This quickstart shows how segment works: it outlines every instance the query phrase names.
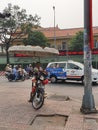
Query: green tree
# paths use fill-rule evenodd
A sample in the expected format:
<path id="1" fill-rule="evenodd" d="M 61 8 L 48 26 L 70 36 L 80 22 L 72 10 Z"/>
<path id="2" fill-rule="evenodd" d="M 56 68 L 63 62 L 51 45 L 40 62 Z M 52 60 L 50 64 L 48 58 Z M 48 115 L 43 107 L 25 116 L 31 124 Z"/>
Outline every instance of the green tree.
<path id="1" fill-rule="evenodd" d="M 50 45 L 46 42 L 48 41 L 44 34 L 42 32 L 38 31 L 32 31 L 32 32 L 28 34 L 28 38 L 25 38 L 23 41 L 25 45 L 39 46 L 43 47 L 48 46 Z"/>
<path id="2" fill-rule="evenodd" d="M 69 46 L 69 50 L 75 51 L 73 50 L 78 51 L 84 50 L 83 49 L 83 32 L 81 31 L 77 33 L 76 34 L 71 40 Z"/>
<path id="3" fill-rule="evenodd" d="M 8 57 L 8 49 L 10 45 L 13 45 L 13 42 L 17 41 L 17 38 L 18 40 L 23 38 L 23 36 L 27 36 L 25 35 L 31 32 L 33 28 L 37 28 L 40 24 L 40 17 L 37 17 L 39 16 L 35 14 L 35 16 L 29 15 L 28 16 L 25 9 L 20 9 L 20 7 L 16 5 L 12 6 L 12 4 L 8 4 L 8 7 L 5 8 L 3 12 L 3 14 L 10 14 L 12 15 L 8 18 L 9 17 L 2 18 L 1 16 L 0 21 L 0 39 L 3 44 L 1 45 L 5 46 L 7 54 Z"/>

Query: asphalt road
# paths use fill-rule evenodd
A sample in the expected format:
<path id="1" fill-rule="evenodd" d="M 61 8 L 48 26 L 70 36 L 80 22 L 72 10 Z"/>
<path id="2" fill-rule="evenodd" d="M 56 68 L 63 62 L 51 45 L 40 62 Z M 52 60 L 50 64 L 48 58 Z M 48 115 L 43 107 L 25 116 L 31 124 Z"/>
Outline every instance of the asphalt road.
<path id="1" fill-rule="evenodd" d="M 70 82 L 69 81 L 62 83 L 63 82 L 53 83 L 55 84 L 49 83 L 48 86 L 47 84 L 45 88 L 47 95 L 56 94 L 56 95 L 69 96 L 69 97 L 81 102 L 84 94 L 84 86 L 80 83 L 82 82 Z M 26 91 L 25 95 L 27 98 L 28 101 L 30 91 L 31 89 L 31 79 L 25 80 L 24 82 L 20 81 L 16 82 L 10 82 L 4 77 L 0 77 L 0 86 L 5 87 L 9 90 L 10 89 L 20 89 L 20 94 L 22 90 L 23 92 Z M 92 85 L 92 93 L 94 97 L 95 105 L 98 106 L 98 84 L 96 85 Z"/>
<path id="2" fill-rule="evenodd" d="M 52 99 L 46 99 L 42 109 L 37 110 L 37 111 L 33 109 L 32 104 L 28 102 L 29 96 L 31 89 L 31 79 L 23 81 L 14 82 L 10 82 L 4 77 L 0 77 L 0 130 L 39 130 L 37 129 L 42 130 L 46 127 L 47 127 L 47 130 L 56 128 L 57 127 L 64 129 L 65 125 L 65 120 L 67 120 L 67 114 L 68 116 L 71 110 L 71 103 L 70 105 L 71 100 L 65 103 L 65 101 L 63 101 L 63 94 L 62 91 L 58 94 L 62 95 L 60 98 L 62 101 L 60 101 Z M 49 84 L 46 86 L 47 98 L 52 96 L 50 96 L 51 94 L 55 95 L 55 93 L 56 84 Z M 57 87 L 59 91 L 61 90 L 60 85 Z M 46 117 L 44 116 L 42 115 L 46 115 Z M 63 115 L 65 116 L 60 116 Z M 63 86 L 62 88 L 64 88 Z M 53 96 L 55 97 L 57 96 Z M 56 114 L 57 112 L 57 116 Z"/>

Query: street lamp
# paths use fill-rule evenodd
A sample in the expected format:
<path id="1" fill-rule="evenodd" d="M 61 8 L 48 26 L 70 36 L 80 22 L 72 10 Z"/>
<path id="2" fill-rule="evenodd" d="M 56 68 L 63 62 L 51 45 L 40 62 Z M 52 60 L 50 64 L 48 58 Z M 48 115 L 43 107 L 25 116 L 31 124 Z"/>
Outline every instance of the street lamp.
<path id="1" fill-rule="evenodd" d="M 91 72 L 92 67 L 92 63 L 91 58 L 92 60 L 91 51 L 91 50 L 93 46 L 92 30 L 92 0 L 84 0 L 84 83 L 85 81 L 84 86 L 84 93 L 83 98 L 82 105 L 80 109 L 82 113 L 87 114 L 92 113 L 96 113 L 97 111 L 95 107 L 94 98 L 92 92 L 92 70 Z"/>
<path id="2" fill-rule="evenodd" d="M 54 14 L 54 46 L 56 49 L 56 38 L 55 25 L 55 6 L 53 6 Z"/>

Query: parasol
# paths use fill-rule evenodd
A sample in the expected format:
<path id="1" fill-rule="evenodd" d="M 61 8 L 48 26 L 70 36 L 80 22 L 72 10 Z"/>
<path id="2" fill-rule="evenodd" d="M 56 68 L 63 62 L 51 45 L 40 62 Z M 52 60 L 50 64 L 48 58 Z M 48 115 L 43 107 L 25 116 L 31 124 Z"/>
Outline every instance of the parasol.
<path id="1" fill-rule="evenodd" d="M 41 57 L 52 56 L 60 54 L 59 53 L 59 51 L 57 49 L 53 48 L 51 48 L 47 47 L 43 48 L 39 46 L 33 46 L 29 45 L 25 46 L 23 45 L 19 45 L 17 46 L 13 46 L 9 47 L 8 51 L 9 51 L 10 54 L 24 54 L 31 55 L 33 57 Z"/>

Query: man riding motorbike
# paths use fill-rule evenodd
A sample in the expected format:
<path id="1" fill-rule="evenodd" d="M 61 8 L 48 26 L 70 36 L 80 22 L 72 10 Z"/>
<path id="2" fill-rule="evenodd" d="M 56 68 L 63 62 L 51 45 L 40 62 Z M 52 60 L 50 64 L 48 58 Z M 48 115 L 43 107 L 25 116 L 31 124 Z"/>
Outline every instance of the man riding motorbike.
<path id="1" fill-rule="evenodd" d="M 15 81 L 20 80 L 24 81 L 25 77 L 24 78 L 24 73 L 22 68 L 19 64 L 19 67 L 18 65 L 14 65 L 14 66 L 11 73 L 9 73 L 7 77 L 9 81 Z"/>

